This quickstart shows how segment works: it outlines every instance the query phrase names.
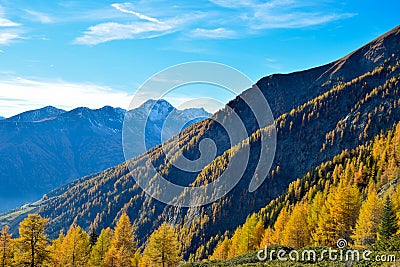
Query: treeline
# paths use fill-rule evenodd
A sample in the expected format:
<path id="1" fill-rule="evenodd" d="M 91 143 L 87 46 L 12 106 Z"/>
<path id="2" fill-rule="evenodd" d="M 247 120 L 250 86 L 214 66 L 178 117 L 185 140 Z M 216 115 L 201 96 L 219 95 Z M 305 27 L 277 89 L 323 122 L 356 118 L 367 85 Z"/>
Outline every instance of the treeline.
<path id="1" fill-rule="evenodd" d="M 400 181 L 400 123 L 387 133 L 378 135 L 374 140 L 351 151 L 344 151 L 332 160 L 323 164 L 292 183 L 284 194 L 272 201 L 263 209 L 259 212 L 249 216 L 244 224 L 236 229 L 230 237 L 227 232 L 224 236 L 212 238 L 209 243 L 217 242 L 216 248 L 210 251 L 210 259 L 225 260 L 275 244 L 283 245 L 295 248 L 302 248 L 310 245 L 335 247 L 338 239 L 346 239 L 350 245 L 356 248 L 367 247 L 382 242 L 387 242 L 392 238 L 399 237 L 400 215 L 400 186 L 395 187 Z"/>
<path id="2" fill-rule="evenodd" d="M 62 231 L 56 240 L 49 240 L 45 233 L 48 220 L 37 214 L 31 214 L 19 224 L 19 238 L 13 238 L 9 231 L 9 226 L 3 227 L 0 234 L 0 267 L 24 266 L 62 267 L 71 266 L 78 267 L 82 266 L 99 267 L 118 267 L 173 266 L 177 266 L 181 260 L 180 251 L 180 245 L 174 227 L 165 222 L 149 236 L 142 254 L 138 248 L 133 226 L 128 216 L 124 213 L 114 229 L 109 228 L 103 229 L 98 236 L 93 230 L 89 234 L 75 224 L 70 227 L 65 235 Z"/>

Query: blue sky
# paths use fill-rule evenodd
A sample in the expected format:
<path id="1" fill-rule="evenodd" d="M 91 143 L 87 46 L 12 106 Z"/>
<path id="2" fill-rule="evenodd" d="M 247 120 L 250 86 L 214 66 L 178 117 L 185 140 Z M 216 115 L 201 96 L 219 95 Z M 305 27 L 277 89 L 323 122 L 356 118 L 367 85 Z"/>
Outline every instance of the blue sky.
<path id="1" fill-rule="evenodd" d="M 154 74 L 169 66 L 190 61 L 214 61 L 232 66 L 247 75 L 254 81 L 273 73 L 285 73 L 317 66 L 336 60 L 399 24 L 399 14 L 400 4 L 396 1 L 273 0 L 266 1 L 248 0 L 171 1 L 149 0 L 127 2 L 107 1 L 79 1 L 57 0 L 48 1 L 26 0 L 0 0 L 0 116 L 10 116 L 25 110 L 51 105 L 66 109 L 71 109 L 78 106 L 100 107 L 106 104 L 126 108 L 136 89 Z M 175 106 L 192 97 L 209 97 L 225 103 L 233 94 L 210 88 L 199 89 L 183 91 L 170 98 Z M 216 107 L 209 107 L 203 102 L 208 111 L 215 111 Z"/>

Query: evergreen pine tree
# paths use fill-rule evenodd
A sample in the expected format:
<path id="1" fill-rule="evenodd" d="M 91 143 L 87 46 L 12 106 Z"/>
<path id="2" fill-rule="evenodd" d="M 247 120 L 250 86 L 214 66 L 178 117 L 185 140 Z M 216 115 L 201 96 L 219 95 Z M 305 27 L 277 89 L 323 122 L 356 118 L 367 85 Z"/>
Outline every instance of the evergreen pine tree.
<path id="1" fill-rule="evenodd" d="M 380 224 L 379 226 L 378 237 L 380 240 L 383 239 L 387 240 L 388 239 L 397 233 L 398 229 L 398 227 L 397 218 L 392 206 L 391 199 L 387 196 L 383 209 Z"/>
<path id="2" fill-rule="evenodd" d="M 92 227 L 89 235 L 90 247 L 92 248 L 96 243 L 99 236 L 96 232 L 97 231 L 93 228 L 95 227 Z"/>

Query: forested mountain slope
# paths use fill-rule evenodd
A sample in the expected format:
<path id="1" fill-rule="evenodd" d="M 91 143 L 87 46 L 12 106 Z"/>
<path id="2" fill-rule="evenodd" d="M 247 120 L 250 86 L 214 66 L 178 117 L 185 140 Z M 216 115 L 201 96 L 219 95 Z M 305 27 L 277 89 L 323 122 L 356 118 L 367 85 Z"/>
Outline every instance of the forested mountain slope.
<path id="1" fill-rule="evenodd" d="M 269 102 L 276 120 L 277 134 L 277 144 L 276 155 L 272 170 L 259 190 L 252 193 L 248 192 L 248 185 L 253 174 L 260 149 L 260 130 L 268 133 L 268 129 L 259 129 L 249 108 L 242 100 L 240 96 L 228 104 L 243 120 L 250 137 L 234 148 L 226 140 L 226 134 L 220 125 L 209 119 L 191 126 L 181 133 L 179 140 L 166 141 L 166 145 L 180 147 L 189 158 L 194 159 L 198 156 L 198 143 L 205 138 L 212 138 L 218 146 L 217 157 L 212 164 L 198 173 L 189 174 L 174 168 L 172 164 L 167 162 L 159 146 L 148 151 L 151 161 L 167 179 L 180 183 L 201 184 L 215 179 L 224 169 L 228 160 L 239 155 L 241 146 L 249 146 L 251 151 L 251 160 L 241 181 L 230 193 L 215 203 L 197 208 L 181 209 L 165 205 L 147 196 L 136 184 L 134 177 L 146 177 L 150 162 L 146 162 L 143 154 L 132 159 L 130 163 L 136 168 L 131 173 L 125 163 L 95 175 L 81 179 L 48 194 L 46 198 L 35 204 L 34 209 L 50 219 L 50 234 L 57 235 L 60 230 L 67 228 L 74 222 L 87 229 L 91 225 L 99 229 L 115 224 L 116 220 L 123 211 L 127 212 L 136 226 L 139 239 L 143 242 L 148 234 L 164 221 L 175 223 L 180 230 L 181 238 L 185 245 L 186 257 L 191 253 L 198 258 L 206 257 L 208 253 L 205 246 L 212 236 L 223 234 L 227 230 L 233 230 L 239 225 L 243 223 L 248 215 L 258 210 L 283 193 L 291 182 L 345 149 L 351 149 L 370 140 L 376 135 L 391 128 L 394 123 L 400 121 L 399 99 L 400 51 L 400 26 L 391 31 L 342 59 L 327 65 L 309 70 L 286 75 L 273 75 L 263 78 L 257 83 Z M 213 115 L 228 121 L 232 119 L 226 109 Z M 251 94 L 252 88 L 242 94 Z"/>
<path id="2" fill-rule="evenodd" d="M 396 123 L 389 131 L 380 133 L 371 140 L 351 150 L 344 150 L 339 154 L 310 171 L 290 184 L 285 192 L 256 213 L 249 215 L 245 223 L 233 231 L 224 235 L 211 238 L 205 249 L 207 255 L 216 260 L 225 260 L 275 244 L 286 246 L 297 249 L 304 248 L 308 246 L 326 246 L 335 247 L 337 240 L 344 239 L 352 246 L 356 248 L 364 248 L 374 245 L 383 246 L 391 244 L 384 249 L 398 250 L 398 237 L 395 236 L 396 232 L 392 233 L 393 241 L 381 237 L 379 242 L 378 236 L 382 235 L 380 224 L 388 197 L 395 215 L 392 219 L 395 225 L 400 225 L 400 152 L 400 123 Z M 218 240 L 218 245 L 214 248 Z"/>

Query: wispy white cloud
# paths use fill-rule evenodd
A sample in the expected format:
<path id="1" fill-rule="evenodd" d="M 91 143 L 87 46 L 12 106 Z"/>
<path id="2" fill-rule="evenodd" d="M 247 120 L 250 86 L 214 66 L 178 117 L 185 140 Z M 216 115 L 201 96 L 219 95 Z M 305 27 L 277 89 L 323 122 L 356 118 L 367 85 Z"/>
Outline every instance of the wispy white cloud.
<path id="1" fill-rule="evenodd" d="M 12 21 L 8 19 L 4 18 L 1 17 L 2 14 L 0 12 L 0 27 L 15 27 L 20 26 L 20 24 Z"/>
<path id="2" fill-rule="evenodd" d="M 337 9 L 332 8 L 332 1 L 301 0 L 271 0 L 267 1 L 253 0 L 207 0 L 212 4 L 200 12 L 204 12 L 199 16 L 199 9 L 187 4 L 173 2 L 166 7 L 163 1 L 158 1 L 155 9 L 155 2 L 141 1 L 133 3 L 115 3 L 111 5 L 106 13 L 114 9 L 114 13 L 110 13 L 111 18 L 101 17 L 105 21 L 89 27 L 81 37 L 76 38 L 75 43 L 80 44 L 93 45 L 114 40 L 148 38 L 152 38 L 178 31 L 183 36 L 200 39 L 229 39 L 261 34 L 266 30 L 276 28 L 303 28 L 327 23 L 352 17 L 357 14 L 342 12 Z"/>
<path id="3" fill-rule="evenodd" d="M 264 2 L 248 0 L 243 1 L 235 0 L 211 0 L 209 1 L 218 6 L 235 10 L 240 11 L 240 15 L 238 19 L 241 23 L 246 25 L 253 30 L 261 30 L 277 28 L 287 29 L 288 28 L 304 28 L 327 23 L 356 16 L 358 14 L 345 12 L 341 13 L 333 12 L 331 6 L 327 5 L 327 1 L 297 0 L 272 0 Z"/>
<path id="4" fill-rule="evenodd" d="M 53 19 L 49 16 L 41 12 L 36 11 L 27 9 L 24 9 L 25 12 L 31 16 L 33 20 L 38 21 L 45 24 L 48 23 L 52 23 L 53 21 Z"/>
<path id="5" fill-rule="evenodd" d="M 224 39 L 235 38 L 237 37 L 237 33 L 233 30 L 226 29 L 221 27 L 222 28 L 210 29 L 197 28 L 190 32 L 189 36 L 193 38 L 206 39 Z"/>
<path id="6" fill-rule="evenodd" d="M 119 11 L 125 13 L 131 14 L 139 18 L 140 19 L 146 20 L 152 22 L 158 23 L 162 23 L 162 22 L 155 18 L 147 16 L 138 12 L 137 12 L 132 9 L 132 4 L 128 3 L 124 3 L 118 4 L 120 3 L 115 3 L 111 5 L 113 7 Z"/>
<path id="7" fill-rule="evenodd" d="M 20 24 L 13 21 L 5 17 L 5 13 L 3 8 L 4 7 L 0 6 L 0 27 L 15 27 L 20 26 Z"/>
<path id="8" fill-rule="evenodd" d="M 250 19 L 250 27 L 256 30 L 271 29 L 275 29 L 282 28 L 280 29 L 297 28 L 303 28 L 318 25 L 325 24 L 330 22 L 352 17 L 356 15 L 352 13 L 338 14 L 332 14 L 310 13 L 299 12 L 278 16 L 257 12 L 254 17 Z"/>
<path id="9" fill-rule="evenodd" d="M 89 27 L 83 36 L 76 38 L 75 43 L 80 44 L 90 45 L 94 45 L 114 40 L 129 39 L 139 39 L 152 38 L 163 35 L 167 34 L 172 31 L 174 31 L 172 27 L 166 24 L 153 23 L 149 22 L 136 22 L 127 24 L 112 22 L 103 23 Z"/>
<path id="10" fill-rule="evenodd" d="M 157 19 L 138 12 L 134 11 L 130 3 L 115 3 L 110 6 L 123 13 L 133 15 L 140 20 L 126 23 L 114 22 L 108 22 L 102 23 L 89 27 L 87 31 L 84 32 L 83 36 L 76 38 L 74 43 L 89 45 L 94 45 L 114 40 L 131 39 L 144 39 L 158 37 L 173 32 L 176 24 L 177 24 L 177 20 L 171 20 L 164 22 Z"/>
<path id="11" fill-rule="evenodd" d="M 205 13 L 196 12 L 189 14 L 185 14 L 178 17 L 170 17 L 163 20 L 157 20 L 157 22 L 150 21 L 147 19 L 141 19 L 129 22 L 106 22 L 91 26 L 85 31 L 83 35 L 75 39 L 74 44 L 95 45 L 114 40 L 139 39 L 146 39 L 153 38 L 169 34 L 175 32 L 185 30 L 187 26 L 198 22 L 200 20 L 205 17 Z"/>
<path id="12" fill-rule="evenodd" d="M 0 31 L 0 45 L 5 45 L 10 43 L 16 39 L 20 39 L 22 38 L 19 34 L 12 32 L 6 32 Z"/>
<path id="13" fill-rule="evenodd" d="M 11 116 L 27 110 L 39 108 L 45 106 L 50 105 L 69 110 L 81 106 L 92 108 L 99 108 L 106 105 L 110 105 L 117 107 L 127 108 L 132 96 L 125 92 L 116 90 L 110 87 L 87 83 L 71 83 L 60 80 L 56 81 L 43 81 L 13 77 L 12 78 L 0 79 L 0 112 L 1 116 Z"/>
<path id="14" fill-rule="evenodd" d="M 249 0 L 210 0 L 210 2 L 222 7 L 229 8 L 238 8 L 255 6 L 257 4 L 253 1 Z"/>
<path id="15" fill-rule="evenodd" d="M 15 22 L 5 17 L 4 11 L 2 7 L 0 5 L 0 45 L 6 45 L 10 43 L 16 39 L 20 39 L 21 38 L 19 29 L 18 28 L 22 25 L 20 24 Z"/>

